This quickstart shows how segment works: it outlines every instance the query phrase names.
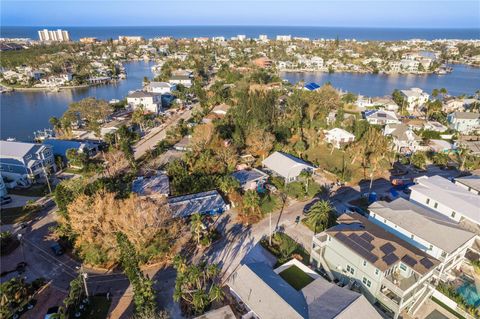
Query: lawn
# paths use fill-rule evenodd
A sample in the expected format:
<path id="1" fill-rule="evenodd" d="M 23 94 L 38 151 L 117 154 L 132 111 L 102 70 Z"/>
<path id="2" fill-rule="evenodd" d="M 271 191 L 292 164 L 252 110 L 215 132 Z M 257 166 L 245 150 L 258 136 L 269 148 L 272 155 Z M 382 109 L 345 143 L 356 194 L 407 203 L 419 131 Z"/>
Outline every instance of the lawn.
<path id="1" fill-rule="evenodd" d="M 302 289 L 314 280 L 314 279 L 309 276 L 299 268 L 294 265 L 279 273 L 280 276 L 289 284 L 298 291 Z"/>
<path id="2" fill-rule="evenodd" d="M 0 209 L 0 216 L 1 224 L 12 224 L 20 222 L 28 221 L 34 218 L 34 214 L 41 208 L 37 205 L 31 205 L 29 206 L 20 207 L 4 208 Z"/>
<path id="3" fill-rule="evenodd" d="M 90 298 L 90 303 L 87 308 L 85 312 L 84 311 L 80 317 L 82 319 L 103 319 L 107 318 L 108 312 L 110 307 L 111 301 L 109 300 L 104 296 L 94 296 Z"/>
<path id="4" fill-rule="evenodd" d="M 305 264 L 308 265 L 310 261 L 310 256 L 306 249 L 305 249 L 293 239 L 284 233 L 278 232 L 272 236 L 272 244 L 270 247 L 268 237 L 261 240 L 261 245 L 278 259 L 277 261 L 277 265 L 281 265 L 295 256 L 299 260 Z"/>
<path id="5" fill-rule="evenodd" d="M 9 189 L 8 193 L 17 195 L 33 197 L 42 197 L 48 194 L 48 186 L 46 185 L 32 185 L 31 187 L 24 189 Z"/>

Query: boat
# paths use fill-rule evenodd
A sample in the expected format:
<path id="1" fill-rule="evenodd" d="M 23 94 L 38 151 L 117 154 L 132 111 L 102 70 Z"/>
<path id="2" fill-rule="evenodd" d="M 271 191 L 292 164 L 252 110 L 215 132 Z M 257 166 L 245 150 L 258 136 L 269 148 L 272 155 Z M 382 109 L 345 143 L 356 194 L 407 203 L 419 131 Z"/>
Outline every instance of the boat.
<path id="1" fill-rule="evenodd" d="M 55 132 L 51 129 L 43 129 L 45 130 L 40 130 L 34 131 L 34 140 L 38 142 L 41 142 L 47 139 L 55 137 Z"/>

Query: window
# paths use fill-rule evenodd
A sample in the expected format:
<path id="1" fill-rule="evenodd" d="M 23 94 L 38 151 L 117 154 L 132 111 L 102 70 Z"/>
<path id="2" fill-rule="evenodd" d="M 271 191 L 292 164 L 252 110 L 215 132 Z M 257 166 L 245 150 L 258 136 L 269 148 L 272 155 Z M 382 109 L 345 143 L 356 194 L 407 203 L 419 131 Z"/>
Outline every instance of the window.
<path id="1" fill-rule="evenodd" d="M 438 209 L 438 205 L 437 201 L 434 205 L 435 210 L 437 207 Z"/>
<path id="2" fill-rule="evenodd" d="M 433 245 L 430 245 L 429 248 L 429 250 L 433 250 Z"/>
<path id="3" fill-rule="evenodd" d="M 430 203 L 430 199 L 428 198 L 427 197 L 426 204 L 428 205 Z"/>
<path id="4" fill-rule="evenodd" d="M 366 285 L 367 287 L 371 287 L 371 281 L 369 280 L 365 277 L 362 278 L 362 283 Z"/>
<path id="5" fill-rule="evenodd" d="M 412 239 L 414 239 L 414 235 L 413 234 L 409 237 Z"/>
<path id="6" fill-rule="evenodd" d="M 347 267 L 347 272 L 348 272 L 353 275 L 355 272 L 354 268 L 349 265 L 347 265 L 346 269 Z"/>
<path id="7" fill-rule="evenodd" d="M 402 263 L 400 263 L 399 268 L 404 271 L 408 270 L 407 269 L 406 265 L 405 265 Z"/>
<path id="8" fill-rule="evenodd" d="M 452 211 L 451 216 L 451 218 L 455 218 L 456 212 L 454 211 Z"/>
<path id="9" fill-rule="evenodd" d="M 387 221 L 388 220 L 384 219 L 384 223 L 387 223 Z"/>
<path id="10" fill-rule="evenodd" d="M 379 275 L 379 270 L 377 269 L 375 269 L 375 275 Z"/>
<path id="11" fill-rule="evenodd" d="M 363 266 L 366 267 L 367 265 L 367 263 L 364 259 L 363 264 Z"/>

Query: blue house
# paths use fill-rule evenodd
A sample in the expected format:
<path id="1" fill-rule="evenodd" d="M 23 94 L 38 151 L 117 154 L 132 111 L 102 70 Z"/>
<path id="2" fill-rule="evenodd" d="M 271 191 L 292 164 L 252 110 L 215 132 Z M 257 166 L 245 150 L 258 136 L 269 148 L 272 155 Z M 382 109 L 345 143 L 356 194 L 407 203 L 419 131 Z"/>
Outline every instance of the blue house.
<path id="1" fill-rule="evenodd" d="M 320 85 L 314 82 L 309 83 L 305 84 L 304 88 L 305 90 L 314 91 L 320 88 Z"/>

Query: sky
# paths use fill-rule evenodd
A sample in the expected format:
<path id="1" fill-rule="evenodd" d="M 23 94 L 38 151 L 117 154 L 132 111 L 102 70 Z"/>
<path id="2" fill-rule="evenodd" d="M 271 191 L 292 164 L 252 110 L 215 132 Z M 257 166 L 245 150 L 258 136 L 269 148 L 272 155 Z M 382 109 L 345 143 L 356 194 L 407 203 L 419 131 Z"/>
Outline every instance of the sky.
<path id="1" fill-rule="evenodd" d="M 356 27 L 403 28 L 480 28 L 480 0 L 467 1 L 443 0 L 378 0 L 374 1 L 362 0 L 338 0 L 334 1 L 312 0 L 171 0 L 130 1 L 122 0 L 38 0 L 34 1 L 24 0 L 0 0 L 0 26 L 144 26 L 207 25 L 255 25 Z"/>

